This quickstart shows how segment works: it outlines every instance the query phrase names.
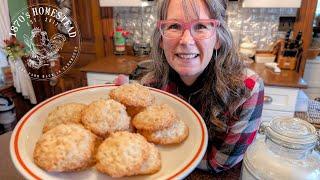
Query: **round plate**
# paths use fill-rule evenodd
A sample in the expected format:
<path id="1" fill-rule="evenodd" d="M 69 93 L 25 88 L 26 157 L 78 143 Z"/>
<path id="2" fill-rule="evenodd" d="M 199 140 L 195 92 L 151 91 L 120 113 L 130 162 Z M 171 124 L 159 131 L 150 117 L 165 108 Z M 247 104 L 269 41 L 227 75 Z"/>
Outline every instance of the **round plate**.
<path id="1" fill-rule="evenodd" d="M 10 144 L 10 150 L 11 158 L 18 171 L 27 179 L 105 179 L 110 177 L 105 174 L 98 172 L 94 167 L 84 171 L 68 173 L 49 173 L 39 168 L 33 161 L 33 152 L 35 145 L 41 134 L 44 121 L 50 112 L 58 105 L 74 102 L 88 104 L 93 101 L 102 98 L 108 98 L 108 92 L 118 86 L 112 85 L 101 85 L 97 86 L 92 86 L 75 89 L 55 96 L 39 104 L 28 112 L 19 122 L 15 128 L 11 137 Z M 182 179 L 192 172 L 204 155 L 207 147 L 208 136 L 206 126 L 203 120 L 197 111 L 185 101 L 171 94 L 154 88 L 150 88 L 151 92 L 155 95 L 157 102 L 164 102 L 170 105 L 176 110 L 178 115 L 189 127 L 189 136 L 183 143 L 175 145 L 163 146 L 158 145 L 160 152 L 162 165 L 161 170 L 156 173 L 151 175 L 137 176 L 130 177 L 130 179 Z"/>

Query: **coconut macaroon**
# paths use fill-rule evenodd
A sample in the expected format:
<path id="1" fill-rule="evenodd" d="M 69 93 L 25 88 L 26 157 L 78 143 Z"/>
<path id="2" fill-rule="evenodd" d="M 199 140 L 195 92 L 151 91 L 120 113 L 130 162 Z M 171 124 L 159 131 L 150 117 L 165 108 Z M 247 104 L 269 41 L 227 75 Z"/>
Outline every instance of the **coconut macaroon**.
<path id="1" fill-rule="evenodd" d="M 139 173 L 143 163 L 148 157 L 148 143 L 143 136 L 139 134 L 127 132 L 123 131 L 124 132 L 119 132 L 113 133 L 107 138 L 104 141 L 99 147 L 97 152 L 96 157 L 97 162 L 96 167 L 98 171 L 105 173 L 113 177 L 117 177 L 130 176 L 135 175 Z"/>
<path id="2" fill-rule="evenodd" d="M 168 105 L 166 104 L 155 104 L 146 108 L 141 112 L 136 115 L 133 119 L 132 123 L 135 128 L 142 130 L 154 131 L 159 130 L 170 127 L 173 124 L 177 117 L 175 110 Z"/>
<path id="3" fill-rule="evenodd" d="M 189 130 L 186 124 L 181 120 L 179 120 L 177 119 L 173 124 L 173 125 L 168 128 L 162 130 L 152 131 L 142 130 L 138 130 L 138 132 L 142 135 L 150 142 L 152 142 L 156 144 L 164 144 L 162 145 L 169 144 L 176 144 L 180 143 L 185 140 L 188 136 L 189 132 Z"/>
<path id="4" fill-rule="evenodd" d="M 127 84 L 123 85 L 111 90 L 109 94 L 110 98 L 115 100 L 123 104 L 127 107 L 127 111 L 130 116 L 133 117 L 138 113 L 148 106 L 149 106 L 154 103 L 155 99 L 154 95 L 151 92 L 148 88 L 141 85 L 137 83 L 133 83 L 131 84 Z"/>
<path id="5" fill-rule="evenodd" d="M 46 120 L 45 121 L 43 129 L 43 132 L 46 132 L 51 129 L 61 124 L 76 123 L 81 123 L 81 112 L 86 106 L 86 105 L 79 103 L 70 103 L 62 105 L 56 107 L 53 111 L 50 112 Z"/>
<path id="6" fill-rule="evenodd" d="M 86 128 L 90 129 L 92 132 L 99 136 L 104 137 L 108 136 L 110 132 L 121 131 L 130 130 L 130 119 L 131 119 L 128 115 L 126 111 L 126 107 L 120 103 L 116 101 L 109 99 L 110 100 L 101 99 L 100 100 L 92 102 L 92 103 L 88 105 L 88 107 L 83 110 L 82 115 L 82 122 Z"/>
<path id="7" fill-rule="evenodd" d="M 84 169 L 94 164 L 94 155 L 96 148 L 95 148 L 99 141 L 96 135 L 85 129 L 82 125 L 74 124 L 62 124 L 50 130 L 42 135 L 36 144 L 33 154 L 34 161 L 36 165 L 43 169 L 47 171 L 54 172 L 61 172 L 76 171 Z"/>
<path id="8" fill-rule="evenodd" d="M 161 159 L 160 154 L 158 149 L 154 144 L 150 143 L 148 143 L 148 156 L 146 160 L 143 163 L 139 171 L 138 172 L 139 175 L 152 174 L 156 173 L 157 172 L 161 169 Z"/>

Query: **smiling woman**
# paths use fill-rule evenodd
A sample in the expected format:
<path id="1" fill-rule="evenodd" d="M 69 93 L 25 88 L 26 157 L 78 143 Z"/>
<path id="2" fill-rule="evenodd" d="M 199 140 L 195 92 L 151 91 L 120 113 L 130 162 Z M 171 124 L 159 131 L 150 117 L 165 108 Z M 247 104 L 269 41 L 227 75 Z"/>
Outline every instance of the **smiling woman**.
<path id="1" fill-rule="evenodd" d="M 167 28 L 163 25 L 159 28 L 164 38 L 160 45 L 163 48 L 169 64 L 180 76 L 187 85 L 191 85 L 204 70 L 208 64 L 212 56 L 214 48 L 207 48 L 216 46 L 216 27 L 219 21 L 215 20 L 210 20 L 210 15 L 207 8 L 205 6 L 204 2 L 197 3 L 189 2 L 181 3 L 181 1 L 172 1 L 168 8 L 167 21 L 160 21 L 160 24 L 174 24 L 177 30 L 181 25 L 180 31 L 172 30 L 173 29 L 172 25 Z M 188 16 L 184 12 L 189 11 L 188 8 L 198 9 L 195 11 L 187 12 Z M 186 11 L 175 11 L 174 9 L 185 8 Z M 191 21 L 191 23 L 184 23 L 184 21 Z M 182 22 L 184 26 L 182 27 Z"/>
<path id="2" fill-rule="evenodd" d="M 166 91 L 181 97 L 197 109 L 205 120 L 209 134 L 209 141 L 206 155 L 198 167 L 213 172 L 218 172 L 229 169 L 242 160 L 244 153 L 253 140 L 260 123 L 263 101 L 264 88 L 262 80 L 253 72 L 245 68 L 236 51 L 231 34 L 225 21 L 226 9 L 226 1 L 222 0 L 164 0 L 159 3 L 158 21 L 158 25 L 153 34 L 153 47 L 152 51 L 153 65 L 141 80 L 142 84 L 158 88 Z"/>

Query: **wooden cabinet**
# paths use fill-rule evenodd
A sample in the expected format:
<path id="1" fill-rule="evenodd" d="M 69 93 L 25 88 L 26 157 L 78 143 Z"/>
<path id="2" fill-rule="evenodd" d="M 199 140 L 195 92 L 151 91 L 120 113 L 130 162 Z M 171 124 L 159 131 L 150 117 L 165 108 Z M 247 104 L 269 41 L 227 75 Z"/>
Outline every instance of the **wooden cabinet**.
<path id="1" fill-rule="evenodd" d="M 83 0 L 73 0 L 72 5 L 73 9 L 72 10 L 73 19 L 77 22 L 81 36 L 81 52 L 79 57 L 78 62 L 74 67 L 81 67 L 88 64 L 91 61 L 104 56 L 105 55 L 104 50 L 104 45 L 102 29 L 100 13 L 100 8 L 98 0 L 89 0 L 91 1 Z M 66 51 L 64 53 L 72 55 L 72 51 Z"/>
<path id="2" fill-rule="evenodd" d="M 100 9 L 99 0 L 68 0 L 71 4 L 71 15 L 74 21 L 77 23 L 79 31 L 81 35 L 81 48 L 79 56 L 76 61 L 74 65 L 65 73 L 61 76 L 55 81 L 47 82 L 49 81 L 34 81 L 33 84 L 36 91 L 38 103 L 52 96 L 65 91 L 86 85 L 85 74 L 80 71 L 80 68 L 84 66 L 97 59 L 105 56 L 104 44 L 101 21 L 101 14 Z M 69 61 L 74 49 L 74 43 L 67 39 L 62 50 L 59 51 L 61 58 L 59 63 L 60 67 Z M 52 25 L 49 25 L 42 20 L 39 26 L 43 29 L 47 31 L 49 36 L 57 32 L 57 28 L 52 27 Z M 32 5 L 41 3 L 45 3 L 57 6 L 57 0 L 28 0 L 29 5 Z"/>
<path id="3" fill-rule="evenodd" d="M 317 5 L 317 1 L 319 0 L 302 0 L 301 2 L 301 6 L 298 13 L 297 20 L 294 26 L 294 38 L 300 30 L 304 34 L 302 35 L 303 45 L 303 52 L 301 60 L 298 64 L 298 72 L 300 76 L 303 76 L 307 59 L 309 47 L 310 47 L 312 36 L 312 26 L 315 12 Z"/>
<path id="4" fill-rule="evenodd" d="M 61 92 L 79 87 L 86 85 L 86 83 L 84 80 L 85 76 L 80 70 L 80 68 L 99 58 L 105 56 L 103 36 L 101 22 L 99 0 L 93 0 L 89 1 L 85 0 L 72 0 L 72 13 L 73 19 L 77 22 L 79 30 L 81 34 L 81 47 L 80 54 L 76 62 L 71 69 L 62 76 L 59 80 L 57 85 Z M 61 54 L 64 58 L 68 60 L 72 56 L 73 50 L 72 48 L 67 48 L 67 51 L 62 51 Z"/>

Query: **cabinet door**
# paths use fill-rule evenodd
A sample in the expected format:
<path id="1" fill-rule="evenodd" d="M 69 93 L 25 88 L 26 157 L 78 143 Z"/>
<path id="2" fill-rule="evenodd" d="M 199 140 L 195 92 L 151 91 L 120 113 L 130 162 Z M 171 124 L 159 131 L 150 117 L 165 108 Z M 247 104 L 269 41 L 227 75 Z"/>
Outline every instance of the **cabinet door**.
<path id="1" fill-rule="evenodd" d="M 45 3 L 50 4 L 58 6 L 58 2 L 59 3 L 68 1 L 71 5 L 70 9 L 73 20 L 77 23 L 81 37 L 81 48 L 79 56 L 76 61 L 74 65 L 63 75 L 59 77 L 57 82 L 53 82 L 49 83 L 44 81 L 42 82 L 34 82 L 34 89 L 38 92 L 36 92 L 38 103 L 52 96 L 57 94 L 68 90 L 86 85 L 85 76 L 79 69 L 86 65 L 90 62 L 102 57 L 105 55 L 104 47 L 104 43 L 102 31 L 101 22 L 99 0 L 67 0 L 63 1 L 49 0 L 28 0 L 30 6 L 32 4 Z M 73 52 L 73 42 L 68 42 L 68 39 L 65 44 L 63 49 L 59 51 L 61 58 L 59 63 L 61 67 L 70 60 Z M 57 32 L 57 28 L 52 27 L 42 22 L 42 27 L 48 32 L 49 36 Z"/>
<path id="2" fill-rule="evenodd" d="M 58 85 L 62 92 L 68 90 L 86 85 L 85 76 L 79 69 L 84 66 L 93 61 L 104 56 L 105 54 L 104 47 L 104 43 L 101 22 L 99 0 L 70 0 L 72 3 L 72 13 L 73 19 L 77 22 L 81 36 L 81 48 L 79 56 L 76 62 L 73 66 L 73 68 L 66 73 L 60 79 Z M 72 47 L 65 49 L 68 49 L 60 54 L 68 61 L 72 55 L 73 51 Z"/>
<path id="3" fill-rule="evenodd" d="M 75 67 L 81 67 L 87 64 L 91 61 L 104 56 L 105 55 L 104 50 L 104 45 L 102 29 L 100 13 L 100 8 L 98 0 L 72 0 L 73 14 L 73 18 L 78 24 L 82 39 L 81 48 L 81 53 L 79 57 L 78 62 Z M 72 54 L 72 47 L 71 51 L 64 52 Z"/>
<path id="4" fill-rule="evenodd" d="M 57 5 L 55 6 L 63 7 L 66 1 L 70 2 L 71 7 L 66 6 L 66 8 L 70 10 L 72 19 L 77 23 L 78 29 L 81 35 L 81 47 L 80 54 L 73 68 L 78 68 L 83 66 L 87 64 L 91 61 L 104 56 L 104 45 L 102 29 L 100 13 L 100 8 L 98 0 L 68 0 L 60 1 L 52 0 L 48 0 L 50 4 Z M 71 40 L 67 39 L 67 41 L 64 45 L 63 49 L 59 51 L 63 59 L 64 64 L 64 60 L 69 60 L 72 55 L 74 48 L 74 42 L 68 42 Z M 46 26 L 48 33 L 51 34 L 57 33 L 57 28 L 52 26 Z M 61 4 L 57 3 L 60 2 Z"/>
<path id="5" fill-rule="evenodd" d="M 264 105 L 263 109 L 269 110 L 282 111 L 292 112 L 295 111 L 295 107 L 297 99 L 299 89 L 293 88 L 276 87 L 266 86 L 265 88 L 265 92 Z"/>

